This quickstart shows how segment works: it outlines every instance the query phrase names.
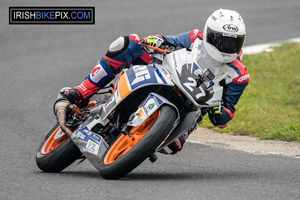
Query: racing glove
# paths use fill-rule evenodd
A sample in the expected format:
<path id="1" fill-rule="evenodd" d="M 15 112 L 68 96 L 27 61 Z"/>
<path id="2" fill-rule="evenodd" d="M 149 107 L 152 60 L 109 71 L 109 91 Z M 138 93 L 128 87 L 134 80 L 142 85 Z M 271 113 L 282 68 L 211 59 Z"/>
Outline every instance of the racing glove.
<path id="1" fill-rule="evenodd" d="M 212 107 L 208 108 L 208 113 L 210 116 L 212 120 L 213 118 L 213 122 L 216 123 L 216 121 L 222 113 L 219 106 L 214 106 L 216 107 Z"/>
<path id="2" fill-rule="evenodd" d="M 157 47 L 159 48 L 164 42 L 164 41 L 161 37 L 155 36 L 149 36 L 145 38 L 140 41 L 141 44 L 149 45 L 150 46 Z M 146 52 L 149 53 L 154 53 L 154 50 L 152 49 L 150 49 L 145 46 L 143 47 Z"/>

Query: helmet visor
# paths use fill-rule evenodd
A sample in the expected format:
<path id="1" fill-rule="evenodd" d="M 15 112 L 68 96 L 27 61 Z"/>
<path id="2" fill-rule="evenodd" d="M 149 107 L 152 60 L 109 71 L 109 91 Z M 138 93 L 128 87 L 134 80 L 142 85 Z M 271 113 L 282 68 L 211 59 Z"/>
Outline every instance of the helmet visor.
<path id="1" fill-rule="evenodd" d="M 218 49 L 220 52 L 225 53 L 231 54 L 236 53 L 238 54 L 240 51 L 243 45 L 245 37 L 245 35 L 233 35 L 229 34 L 227 35 L 223 33 L 214 31 L 208 27 L 207 28 L 207 42 L 209 43 Z"/>

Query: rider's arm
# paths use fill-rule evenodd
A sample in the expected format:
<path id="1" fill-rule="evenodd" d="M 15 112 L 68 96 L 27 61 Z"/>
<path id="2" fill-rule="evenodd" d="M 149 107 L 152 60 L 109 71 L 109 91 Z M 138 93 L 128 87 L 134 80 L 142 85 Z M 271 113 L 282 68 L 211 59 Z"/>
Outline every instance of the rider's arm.
<path id="1" fill-rule="evenodd" d="M 151 61 L 152 57 L 151 55 L 147 54 L 139 44 L 140 40 L 139 36 L 135 34 L 130 34 L 132 35 L 120 37 L 111 44 L 108 51 L 102 61 L 107 65 L 111 72 L 115 75 L 119 73 L 124 67 L 129 67 L 132 63 L 139 64 L 147 64 Z M 185 33 L 180 34 L 177 36 L 170 36 L 156 35 L 162 37 L 166 43 L 172 45 L 186 48 L 190 48 L 191 45 L 195 40 L 198 36 L 201 40 L 203 38 L 203 34 L 199 30 L 195 29 Z"/>
<path id="2" fill-rule="evenodd" d="M 147 64 L 152 60 L 152 56 L 146 53 L 143 48 L 139 45 L 140 39 L 139 35 L 133 34 L 127 36 L 123 36 L 118 38 L 113 42 L 111 44 L 106 54 L 99 63 L 106 70 L 107 74 L 111 74 L 108 80 L 109 80 L 122 71 L 123 68 L 129 67 L 133 64 Z M 191 45 L 197 37 L 202 38 L 202 33 L 196 29 L 189 32 L 180 34 L 177 37 L 173 36 L 165 36 L 157 35 L 162 37 L 166 42 L 176 46 L 184 47 L 189 49 Z M 103 83 L 92 81 L 92 78 L 89 75 L 87 78 L 93 82 L 96 85 L 103 85 Z"/>
<path id="3" fill-rule="evenodd" d="M 188 32 L 179 34 L 178 36 L 167 36 L 161 35 L 165 42 L 177 47 L 177 46 L 189 49 L 190 48 L 192 43 L 197 39 L 195 38 L 200 38 L 202 41 L 203 36 L 202 32 L 197 29 L 195 29 Z"/>
<path id="4" fill-rule="evenodd" d="M 211 121 L 215 126 L 222 127 L 226 127 L 228 122 L 233 118 L 235 111 L 235 106 L 240 98 L 249 81 L 249 75 L 247 71 L 246 72 L 246 68 L 239 59 L 236 59 L 236 60 L 229 64 L 227 65 L 231 68 L 236 72 L 238 76 L 232 80 L 232 82 L 226 84 L 223 98 L 224 104 L 221 114 L 217 118 L 213 118 L 213 115 L 209 113 L 209 117 Z"/>

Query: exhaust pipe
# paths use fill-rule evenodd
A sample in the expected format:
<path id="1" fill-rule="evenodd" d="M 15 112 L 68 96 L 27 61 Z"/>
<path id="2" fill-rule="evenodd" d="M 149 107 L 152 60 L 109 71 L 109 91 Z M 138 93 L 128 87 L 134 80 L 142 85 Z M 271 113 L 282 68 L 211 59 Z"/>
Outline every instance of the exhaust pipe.
<path id="1" fill-rule="evenodd" d="M 58 122 L 63 132 L 67 134 L 70 138 L 72 133 L 71 129 L 68 128 L 66 124 L 66 119 L 67 111 L 70 105 L 70 102 L 65 99 L 61 94 L 64 90 L 68 89 L 72 89 L 69 87 L 63 87 L 58 94 L 56 102 L 54 105 L 54 114 L 57 116 Z"/>
<path id="2" fill-rule="evenodd" d="M 54 109 L 56 115 L 58 119 L 59 124 L 63 132 L 65 132 L 70 138 L 72 133 L 72 132 L 70 128 L 67 127 L 66 122 L 66 115 L 68 108 L 70 104 L 67 100 L 61 100 L 56 103 Z"/>

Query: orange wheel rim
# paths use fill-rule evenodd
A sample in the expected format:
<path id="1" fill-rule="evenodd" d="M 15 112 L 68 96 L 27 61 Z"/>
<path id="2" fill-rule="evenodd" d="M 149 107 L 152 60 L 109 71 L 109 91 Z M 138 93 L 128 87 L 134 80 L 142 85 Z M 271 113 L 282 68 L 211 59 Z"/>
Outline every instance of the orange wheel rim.
<path id="1" fill-rule="evenodd" d="M 116 140 L 107 153 L 104 160 L 104 164 L 110 164 L 112 163 L 124 155 L 142 139 L 146 134 L 158 118 L 160 114 L 160 110 L 157 110 L 148 118 L 140 125 L 131 129 L 130 134 L 125 135 L 123 134 Z"/>
<path id="2" fill-rule="evenodd" d="M 68 139 L 68 137 L 65 133 L 63 136 L 57 138 L 55 137 L 59 130 L 60 132 L 61 130 L 59 125 L 52 133 L 48 138 L 44 144 L 41 151 L 42 154 L 47 154 L 51 152 L 60 146 L 62 143 Z"/>

